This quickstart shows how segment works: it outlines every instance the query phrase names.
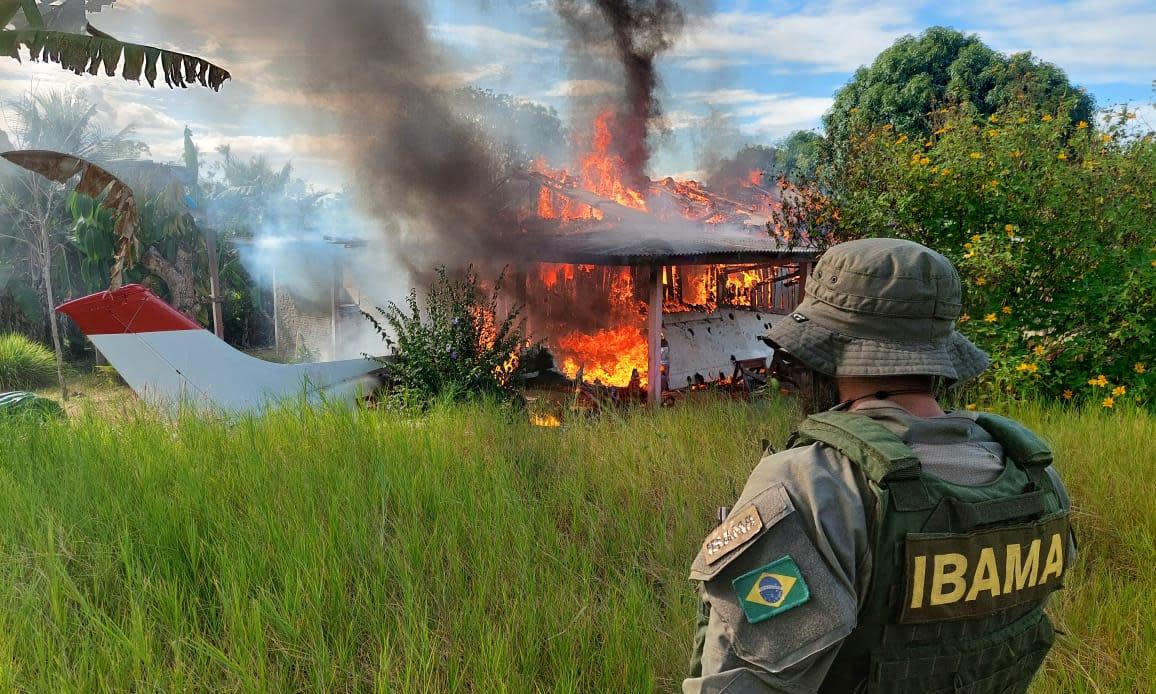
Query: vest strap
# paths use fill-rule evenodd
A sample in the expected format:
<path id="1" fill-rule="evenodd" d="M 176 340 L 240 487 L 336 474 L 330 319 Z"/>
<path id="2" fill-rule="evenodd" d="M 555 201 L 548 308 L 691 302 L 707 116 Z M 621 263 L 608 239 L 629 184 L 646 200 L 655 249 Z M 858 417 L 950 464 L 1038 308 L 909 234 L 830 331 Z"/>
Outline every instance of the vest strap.
<path id="1" fill-rule="evenodd" d="M 877 484 L 889 481 L 918 478 L 921 468 L 919 458 L 902 440 L 884 426 L 863 414 L 843 412 L 826 412 L 810 416 L 802 422 L 790 444 L 795 445 L 816 441 L 832 446 L 863 467 L 869 478 Z"/>
<path id="2" fill-rule="evenodd" d="M 1004 446 L 1006 456 L 1011 458 L 1023 468 L 1046 467 L 1053 462 L 1052 452 L 1047 444 L 1036 434 L 1017 422 L 1002 416 L 989 413 L 979 413 L 975 421 Z"/>

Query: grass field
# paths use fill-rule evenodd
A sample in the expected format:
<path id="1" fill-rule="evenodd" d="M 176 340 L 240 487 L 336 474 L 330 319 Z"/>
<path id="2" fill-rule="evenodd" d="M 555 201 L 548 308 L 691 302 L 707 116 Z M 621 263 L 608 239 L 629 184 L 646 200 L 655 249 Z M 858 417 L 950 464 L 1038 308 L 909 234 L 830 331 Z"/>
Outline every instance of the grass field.
<path id="1" fill-rule="evenodd" d="M 31 691 L 668 691 L 678 689 L 690 647 L 697 598 L 685 574 L 717 506 L 731 503 L 758 457 L 760 437 L 783 443 L 793 415 L 775 404 L 692 403 L 653 415 L 645 412 L 570 423 L 562 429 L 536 429 L 515 415 L 490 407 L 447 408 L 417 420 L 360 411 L 292 411 L 240 422 L 189 419 L 172 426 L 133 410 L 114 418 L 75 410 L 70 420 L 48 426 L 0 424 L 0 689 Z M 1062 635 L 1034 692 L 1142 692 L 1156 679 L 1156 454 L 1156 422 L 1144 414 L 1063 411 L 1029 406 L 1012 411 L 1052 440 L 1076 505 L 1081 557 L 1053 608 Z"/>

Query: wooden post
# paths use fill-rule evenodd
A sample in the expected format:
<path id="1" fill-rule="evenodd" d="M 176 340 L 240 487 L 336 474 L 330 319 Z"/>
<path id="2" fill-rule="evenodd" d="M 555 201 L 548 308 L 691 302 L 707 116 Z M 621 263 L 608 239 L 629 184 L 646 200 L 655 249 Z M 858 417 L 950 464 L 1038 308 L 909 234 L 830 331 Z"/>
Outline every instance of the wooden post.
<path id="1" fill-rule="evenodd" d="M 204 232 L 209 264 L 211 304 L 211 310 L 215 335 L 223 340 L 224 321 L 223 316 L 223 297 L 221 292 L 215 229 L 205 227 Z"/>
<path id="2" fill-rule="evenodd" d="M 331 360 L 337 360 L 338 344 L 338 301 L 339 297 L 338 284 L 340 280 L 338 263 L 340 263 L 335 250 L 335 255 L 332 263 L 331 274 L 330 295 L 331 317 Z"/>
<path id="3" fill-rule="evenodd" d="M 662 391 L 661 358 L 663 296 L 662 268 L 658 266 L 651 266 L 650 271 L 650 298 L 648 312 L 648 402 L 653 407 L 660 407 Z"/>
<path id="4" fill-rule="evenodd" d="M 274 258 L 272 262 L 271 275 L 273 312 L 274 334 L 274 351 L 279 357 L 281 354 L 280 317 L 278 293 L 277 271 L 276 258 Z"/>

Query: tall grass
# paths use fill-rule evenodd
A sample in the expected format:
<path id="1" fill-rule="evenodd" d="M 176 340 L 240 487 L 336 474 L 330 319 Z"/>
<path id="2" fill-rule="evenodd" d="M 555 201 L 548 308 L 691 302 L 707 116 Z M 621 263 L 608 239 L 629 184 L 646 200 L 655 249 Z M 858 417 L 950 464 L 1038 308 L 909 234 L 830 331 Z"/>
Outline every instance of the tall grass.
<path id="1" fill-rule="evenodd" d="M 20 334 L 12 333 L 0 335 L 0 391 L 31 389 L 46 385 L 50 382 L 55 374 L 56 362 L 53 353 L 45 347 Z"/>
<path id="2" fill-rule="evenodd" d="M 572 423 L 563 429 L 540 429 L 494 406 L 443 408 L 417 420 L 357 411 L 290 411 L 234 422 L 190 418 L 171 426 L 142 415 L 112 420 L 90 416 L 50 425 L 0 426 L 0 626 L 0 688 L 33 691 L 151 690 L 297 691 L 670 691 L 684 675 L 697 605 L 687 568 L 718 506 L 732 502 L 758 456 L 762 436 L 781 444 L 792 421 L 789 413 L 773 404 L 707 403 Z M 1063 636 L 1037 691 L 1138 691 L 1156 675 L 1155 595 L 1156 514 L 1148 483 L 1156 465 L 1143 443 L 1156 435 L 1151 417 L 1137 414 L 1115 417 L 1031 408 L 1019 412 L 1054 441 L 1078 506 L 1082 556 L 1055 608 Z"/>

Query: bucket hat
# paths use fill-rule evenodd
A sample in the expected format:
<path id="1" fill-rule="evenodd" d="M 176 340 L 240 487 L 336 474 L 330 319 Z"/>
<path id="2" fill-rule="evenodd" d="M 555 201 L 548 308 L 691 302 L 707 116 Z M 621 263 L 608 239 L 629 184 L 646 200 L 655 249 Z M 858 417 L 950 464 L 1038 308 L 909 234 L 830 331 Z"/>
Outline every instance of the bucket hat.
<path id="1" fill-rule="evenodd" d="M 957 385 L 973 378 L 990 366 L 990 358 L 954 328 L 963 304 L 960 276 L 948 258 L 918 243 L 900 239 L 879 238 L 850 241 L 831 247 L 820 259 L 806 282 L 805 297 L 794 313 L 773 325 L 764 339 L 797 358 L 813 370 L 833 376 L 872 376 L 925 375 L 942 376 Z"/>

